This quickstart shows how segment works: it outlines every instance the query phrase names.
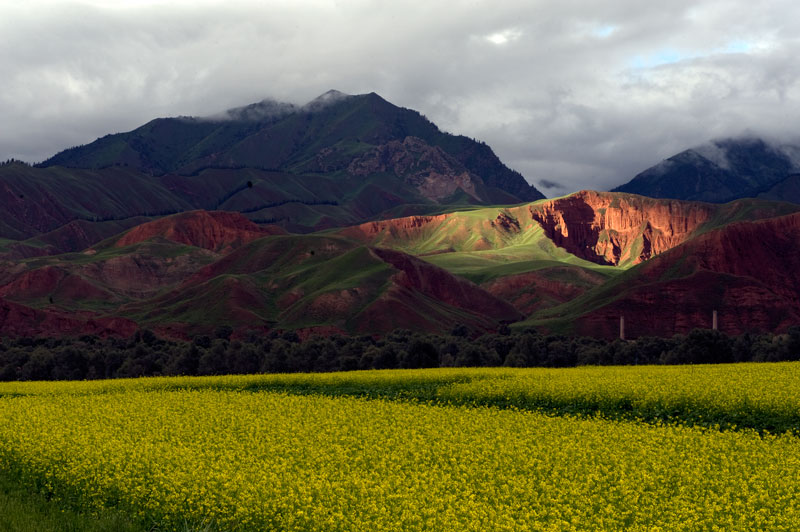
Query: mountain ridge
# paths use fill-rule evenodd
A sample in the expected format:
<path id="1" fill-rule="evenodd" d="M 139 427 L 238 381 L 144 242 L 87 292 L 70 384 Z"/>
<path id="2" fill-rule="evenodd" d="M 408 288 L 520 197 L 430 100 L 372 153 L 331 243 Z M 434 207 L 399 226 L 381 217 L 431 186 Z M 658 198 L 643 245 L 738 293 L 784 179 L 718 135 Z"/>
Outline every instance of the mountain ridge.
<path id="1" fill-rule="evenodd" d="M 742 137 L 715 140 L 690 148 L 668 158 L 636 175 L 631 181 L 612 189 L 613 192 L 627 192 L 651 197 L 724 203 L 746 197 L 768 197 L 775 200 L 797 201 L 800 195 L 788 192 L 784 198 L 780 193 L 781 183 L 800 172 L 800 145 L 768 142 L 758 137 Z"/>
<path id="2" fill-rule="evenodd" d="M 487 145 L 464 137 L 445 133 L 418 112 L 395 106 L 374 93 L 359 95 L 345 95 L 336 91 L 329 91 L 301 107 L 268 100 L 220 113 L 218 118 L 157 118 L 129 132 L 105 136 L 89 144 L 65 150 L 41 163 L 40 167 L 59 166 L 94 169 L 117 165 L 131 166 L 156 175 L 171 173 L 187 175 L 206 167 L 229 168 L 248 167 L 296 173 L 320 171 L 320 164 L 327 164 L 328 171 L 342 171 L 352 159 L 350 155 L 359 154 L 392 141 L 403 141 L 408 137 L 415 137 L 434 148 L 439 148 L 455 159 L 488 187 L 501 189 L 525 202 L 545 197 L 518 173 L 505 167 Z"/>
<path id="3" fill-rule="evenodd" d="M 781 280 L 800 265 L 792 244 L 800 235 L 800 205 L 755 199 L 715 203 L 586 190 L 547 200 L 518 173 L 505 166 L 485 143 L 443 132 L 420 113 L 391 104 L 376 94 L 351 95 L 330 91 L 301 106 L 266 100 L 207 117 L 157 118 L 130 132 L 104 136 L 93 143 L 61 152 L 37 167 L 14 163 L 0 168 L 0 334 L 80 334 L 123 335 L 143 327 L 185 339 L 226 324 L 238 332 L 296 330 L 302 336 L 316 333 L 385 334 L 397 327 L 441 333 L 460 326 L 480 333 L 514 323 L 550 331 L 612 336 L 620 312 L 637 317 L 632 334 L 670 334 L 704 324 L 712 306 L 724 313 L 723 331 L 740 333 L 748 320 L 760 328 L 777 332 L 798 321 L 799 287 Z M 678 154 L 630 183 L 651 187 L 651 193 L 680 194 L 720 201 L 737 194 L 771 196 L 800 194 L 800 148 L 772 146 L 760 139 L 716 141 Z"/>
<path id="4" fill-rule="evenodd" d="M 330 91 L 302 107 L 265 100 L 211 117 L 157 118 L 129 132 L 107 135 L 89 144 L 65 150 L 36 166 L 17 163 L 0 165 L 0 238 L 24 240 L 55 230 L 72 221 L 117 221 L 140 216 L 159 216 L 198 209 L 240 211 L 253 221 L 279 225 L 292 232 L 305 233 L 392 216 L 394 212 L 435 213 L 461 206 L 523 203 L 544 197 L 518 173 L 505 166 L 486 143 L 443 132 L 420 113 L 393 105 L 374 93 L 355 96 Z M 38 253 L 30 248 L 19 253 Z"/>

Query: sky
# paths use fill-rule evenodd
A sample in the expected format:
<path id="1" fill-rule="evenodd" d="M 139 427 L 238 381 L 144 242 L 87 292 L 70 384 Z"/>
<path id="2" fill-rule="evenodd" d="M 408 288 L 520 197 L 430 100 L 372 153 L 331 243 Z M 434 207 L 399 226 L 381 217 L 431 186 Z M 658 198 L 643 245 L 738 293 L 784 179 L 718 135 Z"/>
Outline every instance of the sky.
<path id="1" fill-rule="evenodd" d="M 539 1 L 425 0 L 275 0 L 251 1 L 177 0 L 0 1 L 0 160 L 15 158 L 36 163 L 65 148 L 90 142 L 106 134 L 131 130 L 158 116 L 206 116 L 268 98 L 301 104 L 333 88 L 349 94 L 376 92 L 392 103 L 421 112 L 444 130 L 487 142 L 502 160 L 550 197 L 585 189 L 605 190 L 626 182 L 639 172 L 676 153 L 714 138 L 757 135 L 784 142 L 797 142 L 800 109 L 800 3 L 793 0 L 673 0 L 669 2 L 582 0 Z"/>

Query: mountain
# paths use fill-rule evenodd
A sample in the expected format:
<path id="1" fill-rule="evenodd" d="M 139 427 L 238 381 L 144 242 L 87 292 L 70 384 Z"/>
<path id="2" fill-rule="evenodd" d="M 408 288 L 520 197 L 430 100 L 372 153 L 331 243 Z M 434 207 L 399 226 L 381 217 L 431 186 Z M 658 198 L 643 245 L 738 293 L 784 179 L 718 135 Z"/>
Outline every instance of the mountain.
<path id="1" fill-rule="evenodd" d="M 384 334 L 398 328 L 442 333 L 462 325 L 474 331 L 495 331 L 502 325 L 533 326 L 543 331 L 615 336 L 620 315 L 626 315 L 629 335 L 670 335 L 708 324 L 711 311 L 718 310 L 721 330 L 732 333 L 755 329 L 779 332 L 800 321 L 800 289 L 792 279 L 800 261 L 794 243 L 800 235 L 800 205 L 758 198 L 719 203 L 648 197 L 632 193 L 583 191 L 547 200 L 518 174 L 504 166 L 485 144 L 442 132 L 419 113 L 393 105 L 374 94 L 353 96 L 331 91 L 301 107 L 267 100 L 209 117 L 157 119 L 131 132 L 111 135 L 61 153 L 35 168 L 15 161 L 0 168 L 0 335 L 127 335 L 144 327 L 161 335 L 188 338 L 228 324 L 237 331 L 297 330 L 300 334 Z M 679 154 L 634 183 L 722 201 L 742 193 L 773 199 L 796 197 L 800 191 L 799 150 L 754 139 L 717 142 Z"/>
<path id="2" fill-rule="evenodd" d="M 210 117 L 200 118 L 185 117 L 156 119 L 130 132 L 106 136 L 89 144 L 64 151 L 42 163 L 43 167 L 56 166 L 97 169 L 113 166 L 130 166 L 155 175 L 171 173 L 191 175 L 205 168 L 259 168 L 293 175 L 314 174 L 361 177 L 377 173 L 388 174 L 412 186 L 425 198 L 440 202 L 460 189 L 479 203 L 495 203 L 531 201 L 544 197 L 520 175 L 504 166 L 488 146 L 465 137 L 444 133 L 418 112 L 393 105 L 374 93 L 352 96 L 330 91 L 300 107 L 267 100 Z M 456 185 L 446 182 L 458 178 Z"/>
<path id="3" fill-rule="evenodd" d="M 331 91 L 300 107 L 268 100 L 205 117 L 158 118 L 130 132 L 107 135 L 91 143 L 60 152 L 34 168 L 17 163 L 0 167 L 0 213 L 3 220 L 24 212 L 28 217 L 9 227 L 0 226 L 0 237 L 30 237 L 76 219 L 117 220 L 132 216 L 174 213 L 193 209 L 241 211 L 255 221 L 272 221 L 294 232 L 307 232 L 391 216 L 395 208 L 417 213 L 437 212 L 451 206 L 523 203 L 544 197 L 518 173 L 506 167 L 486 144 L 444 132 L 418 112 L 393 105 L 376 94 L 349 95 Z M 130 204 L 120 205 L 120 196 L 130 199 Z"/>
<path id="4" fill-rule="evenodd" d="M 774 185 L 768 190 L 759 194 L 758 197 L 764 199 L 775 201 L 786 201 L 800 204 L 800 173 L 791 174 L 791 175 Z"/>
<path id="5" fill-rule="evenodd" d="M 798 193 L 797 176 L 800 171 L 800 146 L 770 143 L 759 138 L 720 139 L 684 151 L 667 159 L 637 175 L 629 182 L 612 190 L 659 198 L 668 198 L 723 203 L 746 197 L 762 197 L 766 199 L 797 202 L 800 198 Z"/>

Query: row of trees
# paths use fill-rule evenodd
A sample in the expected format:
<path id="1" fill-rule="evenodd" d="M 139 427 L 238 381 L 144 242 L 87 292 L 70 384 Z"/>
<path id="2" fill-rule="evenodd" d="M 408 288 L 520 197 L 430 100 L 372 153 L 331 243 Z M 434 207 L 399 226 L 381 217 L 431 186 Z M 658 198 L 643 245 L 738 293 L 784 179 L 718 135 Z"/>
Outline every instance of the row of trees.
<path id="1" fill-rule="evenodd" d="M 10 158 L 3 162 L 0 162 L 0 166 L 8 166 L 14 164 L 19 164 L 30 167 L 31 165 L 30 163 L 17 159 L 14 158 Z"/>
<path id="2" fill-rule="evenodd" d="M 800 327 L 782 335 L 752 334 L 730 337 L 717 331 L 700 329 L 670 338 L 643 337 L 635 341 L 609 341 L 585 337 L 545 336 L 532 331 L 511 333 L 506 331 L 470 339 L 457 330 L 448 335 L 428 335 L 399 330 L 379 339 L 368 336 L 312 338 L 302 342 L 294 332 L 288 332 L 230 340 L 230 328 L 220 327 L 214 337 L 200 336 L 189 342 L 160 339 L 148 331 L 137 332 L 131 339 L 100 338 L 88 335 L 75 339 L 35 338 L 3 339 L 0 345 L 0 380 L 71 380 L 166 375 L 209 375 L 235 373 L 337 371 L 347 370 L 463 366 L 562 367 L 586 365 L 675 364 L 800 360 Z"/>

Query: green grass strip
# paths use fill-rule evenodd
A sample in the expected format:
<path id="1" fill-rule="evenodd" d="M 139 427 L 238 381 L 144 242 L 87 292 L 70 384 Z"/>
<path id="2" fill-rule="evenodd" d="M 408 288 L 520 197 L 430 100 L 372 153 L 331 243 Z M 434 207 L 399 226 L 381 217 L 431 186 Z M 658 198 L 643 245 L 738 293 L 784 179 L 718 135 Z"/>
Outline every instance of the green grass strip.
<path id="1" fill-rule="evenodd" d="M 65 506 L 62 501 L 49 500 L 45 495 L 30 490 L 15 480 L 14 476 L 7 472 L 0 470 L 0 531 L 5 532 L 135 532 L 150 531 L 155 532 L 152 528 L 140 523 L 133 522 L 130 517 L 115 511 L 107 510 L 94 515 Z"/>

